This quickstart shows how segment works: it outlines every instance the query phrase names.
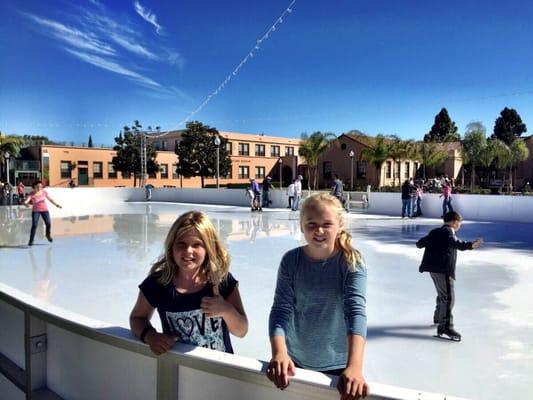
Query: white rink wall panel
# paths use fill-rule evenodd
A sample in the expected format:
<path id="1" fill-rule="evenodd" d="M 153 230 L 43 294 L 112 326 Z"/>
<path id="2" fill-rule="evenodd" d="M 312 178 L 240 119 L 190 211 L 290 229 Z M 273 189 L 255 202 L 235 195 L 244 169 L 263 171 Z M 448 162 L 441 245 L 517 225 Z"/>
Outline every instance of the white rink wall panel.
<path id="1" fill-rule="evenodd" d="M 476 195 L 464 195 L 456 194 L 452 196 L 452 208 L 462 214 L 465 219 L 469 220 L 492 221 L 527 222 L 533 222 L 533 196 Z M 368 212 L 373 214 L 397 216 L 401 215 L 402 204 L 400 193 L 370 192 L 369 205 Z M 424 217 L 439 218 L 442 214 L 442 199 L 439 194 L 424 194 L 421 206 Z"/>
<path id="2" fill-rule="evenodd" d="M 21 368 L 25 368 L 25 353 L 24 336 L 25 332 L 24 327 L 24 313 L 19 309 L 4 302 L 0 301 L 0 352 L 7 357 Z"/>
<path id="3" fill-rule="evenodd" d="M 12 382 L 7 379 L 0 373 L 0 399 L 5 400 L 25 400 L 26 398 L 25 394 L 15 386 Z"/>
<path id="4" fill-rule="evenodd" d="M 50 210 L 53 217 L 104 213 L 108 214 L 113 212 L 113 207 L 120 211 L 120 204 L 126 201 L 132 202 L 145 201 L 145 190 L 140 188 L 49 188 L 48 190 L 54 199 L 62 205 L 64 209 L 57 209 L 51 205 Z M 463 215 L 465 219 L 487 221 L 533 222 L 533 196 L 475 195 L 467 195 L 455 194 L 452 198 L 452 207 Z M 200 204 L 225 205 L 248 207 L 251 203 L 244 189 L 155 188 L 152 193 L 152 202 L 170 202 Z M 401 193 L 371 192 L 369 196 L 369 207 L 366 211 L 373 214 L 397 216 L 401 215 Z M 438 218 L 442 215 L 442 199 L 439 194 L 427 193 L 422 200 L 422 209 L 425 217 Z M 272 208 L 286 208 L 288 204 L 286 190 L 272 190 L 270 196 Z M 307 196 L 307 191 L 303 191 L 303 197 Z"/>
<path id="5" fill-rule="evenodd" d="M 113 399 L 156 399 L 156 377 L 157 363 L 156 359 L 148 357 L 105 344 L 48 324 L 47 329 L 48 340 L 47 363 L 47 382 L 49 388 L 63 398 L 72 400 Z"/>

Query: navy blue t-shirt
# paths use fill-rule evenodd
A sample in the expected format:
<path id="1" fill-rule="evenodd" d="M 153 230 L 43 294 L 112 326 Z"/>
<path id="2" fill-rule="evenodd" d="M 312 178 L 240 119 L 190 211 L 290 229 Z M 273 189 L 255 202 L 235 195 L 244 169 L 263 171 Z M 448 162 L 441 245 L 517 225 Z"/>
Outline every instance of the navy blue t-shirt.
<path id="1" fill-rule="evenodd" d="M 172 282 L 166 285 L 160 284 L 157 280 L 162 275 L 159 271 L 149 276 L 140 284 L 139 288 L 148 301 L 159 313 L 164 333 L 176 336 L 180 342 L 229 353 L 233 352 L 227 325 L 221 317 L 207 317 L 202 311 L 200 306 L 202 297 L 213 297 L 213 287 L 211 283 L 207 283 L 200 291 L 193 293 L 179 293 Z M 219 289 L 220 294 L 225 300 L 232 293 L 238 283 L 229 272 L 226 279 L 221 282 Z"/>

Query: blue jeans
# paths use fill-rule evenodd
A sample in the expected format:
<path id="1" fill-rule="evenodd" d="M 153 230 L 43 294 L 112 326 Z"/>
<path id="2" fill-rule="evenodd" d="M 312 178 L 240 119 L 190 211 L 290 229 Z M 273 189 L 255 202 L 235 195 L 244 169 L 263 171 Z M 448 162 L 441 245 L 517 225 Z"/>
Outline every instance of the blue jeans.
<path id="1" fill-rule="evenodd" d="M 48 211 L 41 212 L 33 211 L 32 212 L 32 224 L 30 236 L 30 243 L 33 243 L 40 216 L 42 216 L 43 219 L 46 227 L 46 234 L 47 238 L 49 238 L 51 234 L 51 224 L 50 215 Z"/>
<path id="2" fill-rule="evenodd" d="M 421 198 L 419 196 L 416 200 L 416 212 L 414 212 L 414 215 L 418 217 L 418 216 L 422 216 L 421 202 Z"/>
<path id="3" fill-rule="evenodd" d="M 263 191 L 262 194 L 262 207 L 268 207 L 270 203 L 270 200 L 269 191 Z"/>
<path id="4" fill-rule="evenodd" d="M 300 202 L 301 195 L 297 194 L 294 197 L 292 206 L 292 210 L 294 211 L 298 210 L 299 206 L 299 202 Z"/>
<path id="5" fill-rule="evenodd" d="M 443 216 L 449 211 L 454 211 L 454 210 L 451 204 L 451 197 L 446 198 L 446 196 L 443 201 L 443 206 L 442 204 L 443 210 Z"/>
<path id="6" fill-rule="evenodd" d="M 402 199 L 402 218 L 406 216 L 409 217 L 412 215 L 412 211 L 411 209 L 412 205 L 411 203 L 411 199 Z"/>

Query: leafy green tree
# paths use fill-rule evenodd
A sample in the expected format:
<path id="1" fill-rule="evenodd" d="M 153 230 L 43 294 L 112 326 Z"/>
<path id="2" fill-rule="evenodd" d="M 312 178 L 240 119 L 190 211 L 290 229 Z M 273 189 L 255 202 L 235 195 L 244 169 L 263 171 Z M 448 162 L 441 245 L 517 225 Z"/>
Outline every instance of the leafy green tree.
<path id="1" fill-rule="evenodd" d="M 439 145 L 435 143 L 421 142 L 416 143 L 416 150 L 415 157 L 421 161 L 422 165 L 422 171 L 423 179 L 426 180 L 426 167 L 435 167 L 444 163 L 448 156 L 447 152 L 439 149 Z"/>
<path id="2" fill-rule="evenodd" d="M 186 129 L 181 136 L 181 140 L 176 144 L 175 151 L 178 157 L 177 172 L 187 178 L 197 176 L 201 176 L 201 186 L 204 187 L 204 179 L 207 177 L 215 177 L 217 165 L 216 158 L 217 148 L 214 138 L 218 136 L 221 142 L 219 148 L 219 170 L 220 176 L 226 176 L 231 170 L 231 158 L 229 152 L 226 148 L 227 139 L 220 136 L 216 128 L 205 125 L 198 121 L 187 122 Z"/>
<path id="3" fill-rule="evenodd" d="M 457 126 L 451 119 L 446 108 L 442 108 L 441 110 L 435 117 L 434 123 L 429 133 L 424 136 L 424 142 L 442 142 L 459 141 L 460 139 L 458 132 Z"/>
<path id="4" fill-rule="evenodd" d="M 336 138 L 334 133 L 317 131 L 309 135 L 306 133 L 302 133 L 301 136 L 299 151 L 299 155 L 305 158 L 309 171 L 308 189 L 311 190 L 311 181 L 313 181 L 313 189 L 316 189 L 318 180 L 318 159 L 321 153 L 329 147 L 330 145 Z"/>
<path id="5" fill-rule="evenodd" d="M 521 136 L 521 134 L 527 131 L 526 123 L 523 123 L 521 117 L 515 109 L 505 107 L 501 112 L 499 117 L 495 120 L 494 131 L 492 137 L 496 138 L 500 140 L 509 145 L 517 138 Z"/>
<path id="6" fill-rule="evenodd" d="M 93 142 L 91 134 L 89 137 L 88 143 L 88 147 L 91 148 L 93 147 Z"/>
<path id="7" fill-rule="evenodd" d="M 385 139 L 385 136 L 381 134 L 378 134 L 372 147 L 366 148 L 361 152 L 361 158 L 371 163 L 375 168 L 377 172 L 377 180 L 378 191 L 381 187 L 381 171 L 383 163 L 389 158 L 389 147 Z"/>
<path id="8" fill-rule="evenodd" d="M 474 189 L 476 165 L 481 164 L 481 156 L 484 150 L 487 146 L 486 129 L 481 122 L 472 122 L 468 124 L 462 143 L 461 151 L 463 160 L 464 163 L 471 166 L 471 176 L 470 191 Z"/>
<path id="9" fill-rule="evenodd" d="M 142 126 L 137 119 L 131 127 L 125 126 L 117 138 L 115 137 L 116 144 L 113 149 L 117 152 L 116 156 L 111 159 L 115 170 L 127 175 L 133 174 L 134 178 L 134 187 L 137 187 L 137 179 L 140 178 L 141 170 L 141 142 Z M 155 148 L 151 145 L 147 144 L 146 148 L 147 160 L 147 173 L 150 174 L 156 173 L 159 169 L 159 165 L 156 161 L 157 153 Z"/>

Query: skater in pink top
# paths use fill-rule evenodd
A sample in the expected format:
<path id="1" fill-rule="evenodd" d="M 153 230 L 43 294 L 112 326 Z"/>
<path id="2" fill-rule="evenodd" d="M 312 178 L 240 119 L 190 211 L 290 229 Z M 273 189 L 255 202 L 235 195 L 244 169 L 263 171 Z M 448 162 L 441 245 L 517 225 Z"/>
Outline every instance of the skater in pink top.
<path id="1" fill-rule="evenodd" d="M 43 219 L 46 227 L 46 236 L 49 242 L 53 241 L 51 234 L 51 222 L 46 199 L 59 208 L 63 208 L 59 204 L 55 202 L 43 188 L 41 181 L 35 181 L 32 186 L 33 190 L 24 202 L 25 207 L 29 207 L 30 202 L 32 205 L 32 226 L 28 245 L 32 247 L 40 215 Z"/>

